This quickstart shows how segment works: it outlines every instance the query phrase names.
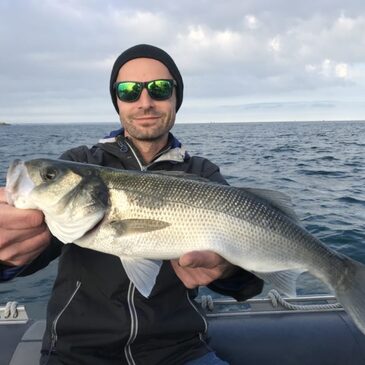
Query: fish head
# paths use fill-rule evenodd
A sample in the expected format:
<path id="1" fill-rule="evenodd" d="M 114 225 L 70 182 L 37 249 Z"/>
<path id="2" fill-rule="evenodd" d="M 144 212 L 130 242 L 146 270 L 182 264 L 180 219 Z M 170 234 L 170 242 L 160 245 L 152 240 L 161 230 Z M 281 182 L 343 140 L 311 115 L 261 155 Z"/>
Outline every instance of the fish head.
<path id="1" fill-rule="evenodd" d="M 43 159 L 35 159 L 24 162 L 17 159 L 10 164 L 7 175 L 6 194 L 8 203 L 18 208 L 25 209 L 39 209 L 44 213 L 46 222 L 52 234 L 65 243 L 74 242 L 97 225 L 103 218 L 108 207 L 108 190 L 98 172 L 97 166 L 59 160 Z"/>

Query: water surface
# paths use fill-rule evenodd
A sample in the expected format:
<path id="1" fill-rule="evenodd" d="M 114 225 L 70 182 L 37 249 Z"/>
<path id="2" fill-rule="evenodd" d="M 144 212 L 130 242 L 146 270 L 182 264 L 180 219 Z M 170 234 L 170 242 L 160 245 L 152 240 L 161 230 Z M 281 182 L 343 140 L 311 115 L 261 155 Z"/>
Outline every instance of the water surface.
<path id="1" fill-rule="evenodd" d="M 175 126 L 173 132 L 186 146 L 190 154 L 204 156 L 219 165 L 223 174 L 231 185 L 275 189 L 287 194 L 291 197 L 296 211 L 304 226 L 326 244 L 338 251 L 365 263 L 365 123 L 357 122 L 343 122 L 292 123 L 189 124 Z M 16 125 L 0 127 L 0 185 L 4 185 L 6 171 L 10 161 L 16 158 L 25 159 L 41 157 L 56 158 L 65 150 L 82 144 L 91 146 L 113 129 L 117 129 L 119 124 L 86 124 L 72 125 Z M 0 304 L 14 299 L 26 304 L 31 316 L 39 318 L 44 315 L 46 305 L 54 280 L 57 262 L 53 262 L 45 269 L 29 277 L 16 279 L 8 283 L 0 284 Z M 324 293 L 328 290 L 323 284 L 304 273 L 298 280 L 298 294 Z"/>

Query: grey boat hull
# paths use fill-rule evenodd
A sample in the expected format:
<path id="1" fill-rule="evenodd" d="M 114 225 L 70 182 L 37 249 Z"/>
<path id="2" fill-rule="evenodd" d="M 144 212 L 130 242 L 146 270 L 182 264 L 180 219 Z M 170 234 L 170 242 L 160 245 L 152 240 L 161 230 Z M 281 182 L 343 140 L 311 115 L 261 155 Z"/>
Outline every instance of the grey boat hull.
<path id="1" fill-rule="evenodd" d="M 365 364 L 365 335 L 360 332 L 346 313 L 341 308 L 320 310 L 313 309 L 307 310 L 289 310 L 281 306 L 273 307 L 268 299 L 256 299 L 241 303 L 225 299 L 212 301 L 207 305 L 206 300 L 203 306 L 209 326 L 206 342 L 215 349 L 218 355 L 233 365 L 276 365 L 306 365 L 310 364 L 331 365 L 340 365 L 347 364 L 356 365 Z M 39 361 L 41 341 L 45 327 L 45 320 L 29 320 L 20 308 L 18 319 L 2 320 L 0 307 L 0 365 L 36 365 Z M 317 296 L 301 300 L 300 304 L 307 302 L 311 304 L 327 302 L 329 297 L 321 297 Z"/>

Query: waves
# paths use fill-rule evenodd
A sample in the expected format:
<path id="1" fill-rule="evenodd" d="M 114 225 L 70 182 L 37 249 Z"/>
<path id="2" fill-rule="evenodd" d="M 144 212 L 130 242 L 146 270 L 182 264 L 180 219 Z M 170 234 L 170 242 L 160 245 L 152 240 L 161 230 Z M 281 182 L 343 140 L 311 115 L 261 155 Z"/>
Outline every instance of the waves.
<path id="1" fill-rule="evenodd" d="M 349 196 L 344 196 L 346 197 L 342 197 L 338 198 L 338 201 L 342 203 L 349 204 L 353 204 L 363 206 L 365 209 L 365 200 L 356 198 Z"/>
<path id="2" fill-rule="evenodd" d="M 316 170 L 304 169 L 300 169 L 299 168 L 298 173 L 301 174 L 308 176 L 320 176 L 333 177 L 342 178 L 342 177 L 346 178 L 346 171 L 341 171 L 321 170 Z"/>

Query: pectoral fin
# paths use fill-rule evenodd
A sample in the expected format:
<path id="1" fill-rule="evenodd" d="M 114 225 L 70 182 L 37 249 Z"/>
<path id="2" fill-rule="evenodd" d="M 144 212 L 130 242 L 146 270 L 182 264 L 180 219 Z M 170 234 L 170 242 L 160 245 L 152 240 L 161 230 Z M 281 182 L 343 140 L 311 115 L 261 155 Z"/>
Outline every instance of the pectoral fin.
<path id="1" fill-rule="evenodd" d="M 121 260 L 123 266 L 129 279 L 133 282 L 137 289 L 143 296 L 147 298 L 150 294 L 155 284 L 157 275 L 158 275 L 163 261 L 158 260 L 136 259 L 131 259 L 122 257 Z"/>
<path id="2" fill-rule="evenodd" d="M 262 272 L 255 272 L 255 275 L 268 282 L 272 284 L 278 291 L 291 297 L 296 297 L 296 281 L 299 275 L 306 270 L 300 269 L 296 270 L 290 270 L 271 272 L 264 273 Z"/>
<path id="3" fill-rule="evenodd" d="M 148 219 L 126 219 L 124 220 L 112 221 L 110 224 L 115 231 L 119 235 L 125 235 L 132 234 L 145 233 L 153 231 L 162 229 L 170 226 L 170 223 L 165 222 L 156 220 Z"/>

